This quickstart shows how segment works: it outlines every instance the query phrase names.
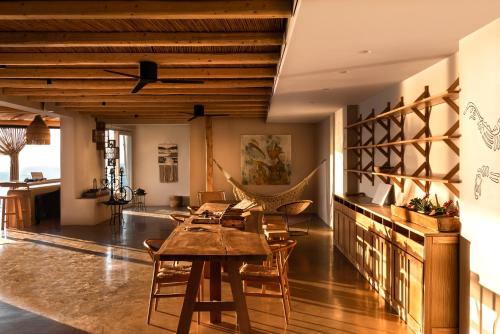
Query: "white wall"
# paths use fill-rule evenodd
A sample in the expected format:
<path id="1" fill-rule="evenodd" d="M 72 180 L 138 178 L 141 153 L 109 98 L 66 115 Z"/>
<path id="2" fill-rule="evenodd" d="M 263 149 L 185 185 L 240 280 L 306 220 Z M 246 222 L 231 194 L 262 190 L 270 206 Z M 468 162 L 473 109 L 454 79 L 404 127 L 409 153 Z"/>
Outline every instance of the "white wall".
<path id="1" fill-rule="evenodd" d="M 136 125 L 133 134 L 132 142 L 133 150 L 133 184 L 135 188 L 139 187 L 145 189 L 147 193 L 146 200 L 146 205 L 158 206 L 163 205 L 168 205 L 169 197 L 173 195 L 185 196 L 189 196 L 190 188 L 190 125 Z M 158 144 L 163 143 L 173 143 L 178 145 L 179 155 L 179 178 L 178 182 L 172 183 L 160 183 L 159 178 L 158 155 Z"/>
<path id="2" fill-rule="evenodd" d="M 292 173 L 290 185 L 247 186 L 252 191 L 264 194 L 273 194 L 287 190 L 292 186 L 299 182 L 313 170 L 318 165 L 317 148 L 317 128 L 315 124 L 298 124 L 268 123 L 260 119 L 243 119 L 213 118 L 213 137 L 214 157 L 236 180 L 241 181 L 241 134 L 290 134 L 292 138 Z M 205 143 L 203 120 L 195 121 L 192 125 L 197 131 L 192 130 L 191 162 L 193 167 L 191 174 L 204 173 L 205 167 Z M 222 173 L 214 165 L 214 190 L 224 190 L 229 198 L 233 197 L 231 185 L 225 179 Z M 317 193 L 317 176 L 315 176 L 306 188 L 301 198 L 315 201 L 311 211 L 316 211 Z M 197 203 L 196 196 L 197 192 L 205 189 L 205 181 L 204 174 L 202 178 L 191 179 L 191 200 L 193 204 Z"/>
<path id="3" fill-rule="evenodd" d="M 500 140 L 498 129 L 500 122 L 500 18 L 465 38 L 460 41 L 459 55 L 461 78 L 460 111 L 461 117 L 460 124 L 462 131 L 460 150 L 461 154 L 460 164 L 462 177 L 461 208 L 462 235 L 471 242 L 470 249 L 470 266 L 472 271 L 479 275 L 479 284 L 500 295 L 500 263 L 498 259 L 500 252 L 500 245 L 497 240 L 500 235 L 500 210 L 499 203 L 500 185 L 498 181 L 500 174 L 500 150 L 488 148 L 481 135 L 479 125 L 479 115 L 472 119 L 471 109 L 467 109 L 468 103 L 474 103 L 484 121 L 493 131 L 497 126 L 497 133 L 492 139 Z M 475 183 L 482 179 L 481 192 L 476 199 Z M 490 171 L 478 177 L 478 169 L 488 165 Z M 498 173 L 495 178 L 493 173 Z"/>
<path id="4" fill-rule="evenodd" d="M 324 165 L 318 172 L 318 196 L 317 194 L 318 202 L 317 209 L 318 215 L 325 223 L 333 228 L 332 202 L 333 184 L 333 159 L 334 115 L 331 115 L 317 125 L 318 129 L 318 164 L 324 159 L 327 159 Z"/>
<path id="5" fill-rule="evenodd" d="M 103 171 L 103 160 L 102 151 L 97 151 L 94 143 L 92 143 L 92 129 L 95 128 L 95 123 L 92 118 L 75 113 L 70 116 L 61 117 L 61 225 L 92 225 L 101 222 L 109 217 L 109 209 L 104 205 L 99 203 L 94 199 L 80 199 L 81 193 L 85 190 L 92 188 L 94 177 L 99 181 L 102 177 Z"/>
<path id="6" fill-rule="evenodd" d="M 385 109 L 388 101 L 393 106 L 399 102 L 401 96 L 403 96 L 405 104 L 409 104 L 416 100 L 424 90 L 424 86 L 428 85 L 431 95 L 442 93 L 458 78 L 458 72 L 457 55 L 453 55 L 445 59 L 372 97 L 359 103 L 359 109 L 364 119 L 374 107 L 376 115 Z M 444 176 L 454 166 L 459 162 L 458 158 L 443 141 L 432 142 L 430 158 L 433 176 Z M 443 135 L 454 123 L 459 118 L 446 103 L 432 107 L 430 123 L 431 133 L 435 136 Z M 421 154 L 411 145 L 405 145 L 405 174 L 411 175 L 424 160 Z M 414 113 L 406 115 L 405 126 L 405 139 L 411 139 L 424 124 Z M 433 183 L 430 190 L 430 194 L 437 194 L 442 201 L 454 197 L 444 185 L 437 183 Z M 423 192 L 410 181 L 406 181 L 404 192 L 410 196 L 422 196 Z M 365 193 L 369 196 L 373 196 L 375 188 L 364 176 L 363 181 L 360 185 L 360 191 Z M 381 165 L 386 161 L 380 152 L 375 154 L 375 165 Z M 379 125 L 376 129 L 375 141 L 378 142 L 385 133 Z M 363 153 L 363 166 L 372 159 L 367 154 Z M 396 133 L 397 129 L 393 127 L 390 132 L 393 137 Z M 399 160 L 394 154 L 390 157 L 392 162 Z M 362 135 L 367 138 L 368 133 L 365 128 Z M 396 198 L 398 198 L 399 188 L 395 187 Z M 375 187 L 381 180 L 376 178 Z"/>

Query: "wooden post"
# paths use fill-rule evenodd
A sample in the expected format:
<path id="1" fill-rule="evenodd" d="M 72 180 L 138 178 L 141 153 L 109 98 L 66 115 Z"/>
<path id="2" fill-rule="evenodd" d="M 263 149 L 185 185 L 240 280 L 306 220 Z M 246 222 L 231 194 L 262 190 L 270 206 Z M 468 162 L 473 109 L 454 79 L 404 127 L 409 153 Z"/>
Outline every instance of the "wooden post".
<path id="1" fill-rule="evenodd" d="M 211 117 L 207 116 L 205 118 L 205 126 L 206 148 L 206 191 L 213 191 L 213 140 L 212 121 Z"/>

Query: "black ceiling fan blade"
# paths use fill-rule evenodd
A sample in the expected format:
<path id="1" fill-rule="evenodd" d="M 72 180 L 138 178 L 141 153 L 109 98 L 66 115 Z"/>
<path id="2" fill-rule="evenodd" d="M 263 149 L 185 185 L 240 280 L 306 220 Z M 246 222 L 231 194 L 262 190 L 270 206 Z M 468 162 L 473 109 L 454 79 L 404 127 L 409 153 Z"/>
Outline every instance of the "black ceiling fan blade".
<path id="1" fill-rule="evenodd" d="M 202 84 L 205 82 L 202 80 L 194 80 L 176 79 L 160 79 L 159 81 L 162 83 L 171 83 L 190 84 Z"/>
<path id="2" fill-rule="evenodd" d="M 119 75 L 128 77 L 137 79 L 141 79 L 140 76 L 130 74 L 116 71 L 110 70 L 103 69 L 105 70 L 103 71 L 110 73 Z"/>
<path id="3" fill-rule="evenodd" d="M 135 87 L 131 90 L 131 93 L 134 94 L 140 91 L 145 85 L 149 83 L 148 81 L 140 79 L 137 83 Z"/>
<path id="4" fill-rule="evenodd" d="M 194 116 L 190 118 L 187 120 L 189 122 L 197 118 L 198 118 L 198 116 Z"/>

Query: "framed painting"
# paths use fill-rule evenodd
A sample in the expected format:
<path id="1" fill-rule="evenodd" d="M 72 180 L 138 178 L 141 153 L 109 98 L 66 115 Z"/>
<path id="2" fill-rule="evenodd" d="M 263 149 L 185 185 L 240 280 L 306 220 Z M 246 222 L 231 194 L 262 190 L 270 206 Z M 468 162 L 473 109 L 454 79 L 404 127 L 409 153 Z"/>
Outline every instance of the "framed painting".
<path id="1" fill-rule="evenodd" d="M 242 184 L 247 185 L 289 185 L 291 177 L 291 135 L 241 135 L 241 157 L 242 179 Z"/>

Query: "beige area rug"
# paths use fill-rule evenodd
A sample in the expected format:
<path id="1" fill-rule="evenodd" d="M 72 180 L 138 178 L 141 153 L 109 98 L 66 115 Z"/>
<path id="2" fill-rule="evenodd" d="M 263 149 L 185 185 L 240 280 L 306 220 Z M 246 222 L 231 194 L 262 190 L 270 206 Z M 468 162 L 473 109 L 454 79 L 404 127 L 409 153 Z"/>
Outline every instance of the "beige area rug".
<path id="1" fill-rule="evenodd" d="M 5 244 L 16 243 L 14 242 L 16 241 L 7 239 L 3 238 L 0 238 L 0 245 Z"/>

